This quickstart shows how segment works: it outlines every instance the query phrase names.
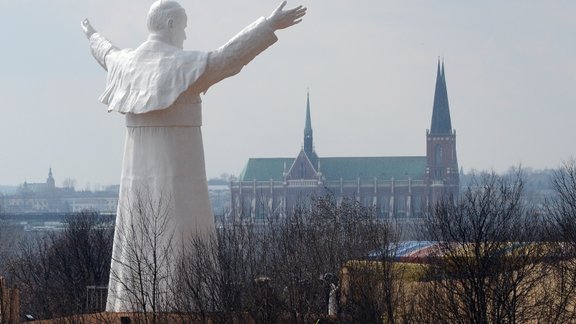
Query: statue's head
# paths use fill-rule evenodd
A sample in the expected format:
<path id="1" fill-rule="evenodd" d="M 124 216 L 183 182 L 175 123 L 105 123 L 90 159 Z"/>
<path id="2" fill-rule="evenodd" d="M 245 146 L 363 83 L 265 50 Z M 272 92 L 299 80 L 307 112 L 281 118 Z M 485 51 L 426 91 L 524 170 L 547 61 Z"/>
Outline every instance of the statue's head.
<path id="1" fill-rule="evenodd" d="M 167 38 L 171 45 L 181 48 L 186 37 L 185 29 L 187 25 L 187 17 L 184 9 L 178 2 L 171 0 L 157 0 L 151 5 L 147 19 L 147 26 L 150 33 L 156 34 L 160 34 Z"/>

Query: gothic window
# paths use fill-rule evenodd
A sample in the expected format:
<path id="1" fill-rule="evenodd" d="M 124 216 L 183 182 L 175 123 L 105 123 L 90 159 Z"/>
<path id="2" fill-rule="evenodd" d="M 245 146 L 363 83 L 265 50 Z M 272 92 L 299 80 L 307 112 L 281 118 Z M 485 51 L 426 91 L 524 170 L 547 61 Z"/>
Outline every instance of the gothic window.
<path id="1" fill-rule="evenodd" d="M 379 216 L 383 218 L 388 218 L 389 214 L 389 197 L 385 195 L 381 195 L 379 199 Z"/>
<path id="2" fill-rule="evenodd" d="M 398 218 L 402 218 L 406 217 L 406 197 L 402 195 L 399 195 L 395 197 L 395 205 L 396 217 Z"/>
<path id="3" fill-rule="evenodd" d="M 437 168 L 436 170 L 435 168 L 435 177 L 437 178 L 441 178 L 443 175 L 442 169 L 441 168 Z"/>
<path id="4" fill-rule="evenodd" d="M 242 200 L 242 207 L 241 205 L 242 213 L 242 217 L 247 218 L 247 217 L 251 217 L 251 210 L 252 200 L 250 196 L 245 195 Z"/>
<path id="5" fill-rule="evenodd" d="M 367 207 L 372 207 L 373 205 L 373 196 L 369 194 L 368 194 L 364 196 L 362 200 L 362 206 Z"/>
<path id="6" fill-rule="evenodd" d="M 435 147 L 435 164 L 438 165 L 442 163 L 443 155 L 442 145 L 438 144 Z"/>
<path id="7" fill-rule="evenodd" d="M 413 195 L 412 198 L 412 205 L 413 217 L 417 217 L 418 218 L 422 217 L 422 208 L 423 210 L 422 201 L 422 197 L 419 195 Z"/>
<path id="8" fill-rule="evenodd" d="M 266 212 L 267 208 L 266 209 L 267 201 L 265 197 L 260 198 L 262 199 L 257 199 L 256 204 L 256 214 L 255 216 L 257 221 L 262 222 L 263 222 L 266 216 Z"/>

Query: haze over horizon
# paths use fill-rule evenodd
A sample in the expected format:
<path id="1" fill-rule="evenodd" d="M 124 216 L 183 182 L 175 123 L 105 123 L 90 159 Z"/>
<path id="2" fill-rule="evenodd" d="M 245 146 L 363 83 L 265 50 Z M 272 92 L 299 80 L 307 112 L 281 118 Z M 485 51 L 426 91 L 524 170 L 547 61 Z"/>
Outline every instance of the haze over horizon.
<path id="1" fill-rule="evenodd" d="M 239 174 L 249 157 L 295 157 L 302 146 L 307 87 L 310 91 L 312 123 L 316 150 L 320 156 L 425 156 L 425 134 L 430 125 L 438 56 L 444 58 L 452 125 L 456 129 L 459 165 L 465 168 L 504 170 L 518 164 L 539 169 L 556 167 L 576 154 L 573 141 L 576 137 L 576 42 L 576 3 L 568 0 L 548 2 L 532 0 L 517 2 L 485 1 L 471 4 L 452 0 L 387 2 L 367 0 L 359 4 L 343 0 L 288 2 L 288 7 L 304 4 L 309 12 L 300 25 L 277 33 L 279 41 L 251 63 L 238 75 L 215 86 L 204 96 L 203 127 L 207 174 L 210 179 L 224 173 Z M 5 16 L 0 22 L 3 43 L 10 47 L 1 53 L 0 95 L 3 101 L 3 117 L 0 121 L 0 135 L 3 139 L 0 185 L 43 181 L 51 165 L 58 185 L 66 178 L 76 179 L 78 189 L 89 183 L 105 185 L 119 183 L 125 129 L 123 116 L 107 111 L 96 99 L 104 89 L 105 73 L 91 56 L 88 43 L 80 29 L 80 20 L 88 17 L 96 29 L 122 48 L 136 47 L 147 38 L 145 19 L 151 1 L 3 0 L 0 7 Z M 186 8 L 189 19 L 185 49 L 212 50 L 223 44 L 237 32 L 260 16 L 267 16 L 280 1 L 253 0 L 241 2 L 192 0 L 179 2 Z"/>

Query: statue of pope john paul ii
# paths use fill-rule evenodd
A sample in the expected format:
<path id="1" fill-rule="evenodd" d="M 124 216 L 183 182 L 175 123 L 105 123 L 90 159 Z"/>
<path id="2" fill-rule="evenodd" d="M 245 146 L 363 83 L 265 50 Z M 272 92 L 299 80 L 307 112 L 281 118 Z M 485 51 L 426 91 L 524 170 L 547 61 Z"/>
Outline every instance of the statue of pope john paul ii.
<path id="1" fill-rule="evenodd" d="M 106 310 L 114 312 L 151 311 L 133 300 L 146 299 L 146 295 L 174 284 L 169 268 L 171 263 L 178 259 L 181 249 L 169 247 L 184 246 L 185 241 L 201 237 L 207 240 L 215 235 L 215 226 L 207 186 L 201 129 L 202 121 L 201 95 L 218 82 L 237 73 L 260 53 L 277 41 L 274 31 L 292 26 L 300 22 L 307 11 L 301 6 L 284 11 L 285 1 L 267 18 L 261 18 L 245 28 L 219 49 L 207 52 L 183 50 L 183 43 L 186 38 L 187 17 L 184 8 L 175 1 L 161 0 L 153 3 L 148 13 L 147 24 L 149 35 L 147 40 L 135 49 L 120 49 L 96 31 L 86 19 L 80 24 L 89 41 L 93 57 L 107 72 L 106 87 L 99 100 L 108 106 L 108 110 L 124 114 L 127 126 L 114 238 L 112 262 Z M 145 263 L 154 263 L 163 281 L 149 281 L 143 278 L 147 273 L 133 271 L 143 259 Z M 157 236 L 154 244 L 148 246 L 145 229 L 151 229 L 171 235 Z M 166 305 L 170 302 L 168 297 L 162 301 Z M 136 259 L 134 253 L 139 251 L 140 255 Z"/>

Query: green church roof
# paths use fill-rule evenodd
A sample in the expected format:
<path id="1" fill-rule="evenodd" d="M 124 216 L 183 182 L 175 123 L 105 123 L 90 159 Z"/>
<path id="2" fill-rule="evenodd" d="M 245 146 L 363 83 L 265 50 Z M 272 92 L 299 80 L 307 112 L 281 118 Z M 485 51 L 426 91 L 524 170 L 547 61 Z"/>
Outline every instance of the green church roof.
<path id="1" fill-rule="evenodd" d="M 365 179 L 372 179 L 376 178 L 385 179 L 406 179 L 411 178 L 415 180 L 423 179 L 426 167 L 426 157 L 336 157 L 332 158 L 320 158 L 321 167 L 321 171 L 327 180 L 350 179 L 354 179 L 358 178 Z"/>
<path id="2" fill-rule="evenodd" d="M 320 170 L 326 180 L 338 180 L 341 178 L 345 180 L 355 179 L 359 178 L 364 179 L 389 179 L 394 178 L 398 180 L 407 179 L 420 180 L 424 179 L 426 164 L 426 156 L 418 156 L 416 157 L 341 157 L 319 158 L 320 166 Z M 284 164 L 286 164 L 286 169 L 288 172 L 295 158 L 250 158 L 239 178 L 240 181 L 267 181 L 271 179 L 277 181 L 283 181 Z"/>
<path id="3" fill-rule="evenodd" d="M 250 181 L 254 180 L 261 181 L 267 181 L 271 179 L 275 181 L 283 181 L 284 164 L 288 171 L 295 158 L 250 158 L 247 164 L 239 177 L 239 181 Z"/>

